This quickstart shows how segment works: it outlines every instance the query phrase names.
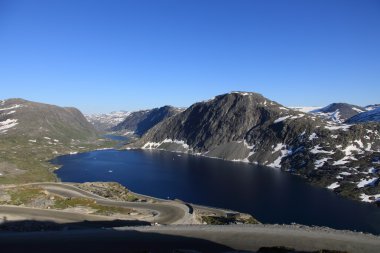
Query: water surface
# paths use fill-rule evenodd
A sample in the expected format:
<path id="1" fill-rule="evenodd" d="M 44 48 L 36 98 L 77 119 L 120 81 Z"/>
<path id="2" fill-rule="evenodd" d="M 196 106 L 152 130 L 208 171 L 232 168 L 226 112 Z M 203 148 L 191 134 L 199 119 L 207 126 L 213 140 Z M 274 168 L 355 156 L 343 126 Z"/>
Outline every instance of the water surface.
<path id="1" fill-rule="evenodd" d="M 129 151 L 103 150 L 80 154 L 63 156 L 57 158 L 53 161 L 64 166 L 55 172 L 61 180 L 71 182 L 106 181 L 116 181 L 136 192 L 161 198 L 179 199 L 193 203 L 230 209 L 251 214 L 262 222 L 267 223 L 289 224 L 293 222 L 308 225 L 326 226 L 338 229 L 347 229 L 380 234 L 380 209 L 372 205 L 346 199 L 338 196 L 329 190 L 312 186 L 306 183 L 302 179 L 271 168 L 242 163 L 224 161 L 216 159 L 159 151 Z"/>

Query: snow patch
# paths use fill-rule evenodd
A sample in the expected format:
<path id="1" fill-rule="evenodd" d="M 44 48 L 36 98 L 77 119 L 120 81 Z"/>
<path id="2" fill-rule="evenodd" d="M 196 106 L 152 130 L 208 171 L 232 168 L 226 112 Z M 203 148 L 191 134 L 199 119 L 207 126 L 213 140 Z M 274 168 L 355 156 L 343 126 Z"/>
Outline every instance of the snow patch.
<path id="1" fill-rule="evenodd" d="M 245 92 L 233 91 L 229 93 L 232 94 L 239 94 L 243 96 L 247 96 L 252 95 L 254 94 L 251 92 Z"/>
<path id="2" fill-rule="evenodd" d="M 10 110 L 18 108 L 23 107 L 23 105 L 17 104 L 15 105 L 14 105 L 10 107 L 0 109 L 0 111 L 3 111 Z"/>
<path id="3" fill-rule="evenodd" d="M 353 142 L 356 142 L 359 146 L 361 148 L 365 147 L 364 146 L 361 140 L 356 140 Z"/>
<path id="4" fill-rule="evenodd" d="M 343 124 L 341 125 L 328 125 L 323 127 L 326 128 L 326 129 L 334 131 L 335 130 L 340 130 L 347 131 L 351 126 L 352 125 Z"/>
<path id="5" fill-rule="evenodd" d="M 367 186 L 371 186 L 379 179 L 376 177 L 367 179 L 365 178 L 358 182 L 357 185 L 358 188 L 362 188 Z"/>
<path id="6" fill-rule="evenodd" d="M 186 142 L 182 140 L 178 140 L 166 139 L 161 142 L 149 142 L 143 145 L 142 149 L 156 149 L 164 143 L 175 143 L 181 145 L 184 149 L 189 150 L 189 145 L 185 143 Z"/>
<path id="7" fill-rule="evenodd" d="M 274 122 L 275 124 L 283 121 L 290 117 L 289 115 L 287 116 L 281 117 L 275 120 Z"/>
<path id="8" fill-rule="evenodd" d="M 317 139 L 318 137 L 316 133 L 312 133 L 309 137 L 309 141 L 312 141 L 313 139 Z"/>
<path id="9" fill-rule="evenodd" d="M 315 168 L 316 169 L 317 169 L 323 166 L 327 160 L 332 159 L 330 158 L 324 158 L 317 160 L 314 162 Z"/>
<path id="10" fill-rule="evenodd" d="M 15 113 L 17 111 L 13 110 L 7 113 L 4 114 L 6 115 L 10 115 Z"/>
<path id="11" fill-rule="evenodd" d="M 282 143 L 278 143 L 274 149 L 273 149 L 272 153 L 278 152 L 280 150 L 286 148 L 286 145 Z"/>
<path id="12" fill-rule="evenodd" d="M 341 186 L 339 184 L 338 182 L 335 182 L 331 184 L 332 185 L 327 186 L 327 189 L 333 190 Z"/>
<path id="13" fill-rule="evenodd" d="M 363 193 L 360 195 L 361 201 L 370 203 L 379 201 L 380 199 L 380 194 L 371 195 L 367 195 Z"/>
<path id="14" fill-rule="evenodd" d="M 7 132 L 8 129 L 12 128 L 18 124 L 17 119 L 8 119 L 4 121 L 0 121 L 0 133 L 4 133 Z"/>
<path id="15" fill-rule="evenodd" d="M 281 164 L 282 158 L 283 158 L 291 154 L 291 150 L 289 150 L 285 149 L 286 145 L 280 143 L 274 148 L 274 152 L 271 153 L 274 153 L 278 151 L 281 151 L 281 153 L 277 158 L 277 159 L 270 164 L 267 165 L 267 166 L 275 168 L 281 168 Z"/>
<path id="16" fill-rule="evenodd" d="M 355 107 L 352 107 L 352 111 L 353 110 L 359 113 L 365 112 L 364 111 Z"/>
<path id="17" fill-rule="evenodd" d="M 321 150 L 322 146 L 321 148 L 319 144 L 315 146 L 314 145 L 313 149 L 310 150 L 311 153 L 315 154 L 322 153 L 329 154 L 333 154 L 336 152 L 330 151 Z"/>

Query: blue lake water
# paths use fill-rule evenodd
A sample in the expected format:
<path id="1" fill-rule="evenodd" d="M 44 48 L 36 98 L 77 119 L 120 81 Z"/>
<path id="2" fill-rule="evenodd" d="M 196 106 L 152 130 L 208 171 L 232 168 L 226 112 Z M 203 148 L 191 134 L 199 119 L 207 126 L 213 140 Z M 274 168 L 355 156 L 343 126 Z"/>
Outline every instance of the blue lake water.
<path id="1" fill-rule="evenodd" d="M 308 225 L 326 226 L 338 229 L 347 229 L 380 234 L 380 207 L 343 198 L 326 189 L 312 186 L 306 183 L 302 179 L 271 168 L 242 163 L 231 162 L 183 154 L 179 154 L 161 151 L 151 151 L 131 150 L 127 151 L 107 150 L 72 155 L 62 156 L 53 160 L 54 163 L 63 165 L 56 173 L 61 180 L 68 182 L 113 181 L 118 182 L 135 192 L 162 198 L 179 199 L 193 203 L 230 209 L 251 214 L 262 222 L 267 223 L 289 224 L 293 222 Z"/>

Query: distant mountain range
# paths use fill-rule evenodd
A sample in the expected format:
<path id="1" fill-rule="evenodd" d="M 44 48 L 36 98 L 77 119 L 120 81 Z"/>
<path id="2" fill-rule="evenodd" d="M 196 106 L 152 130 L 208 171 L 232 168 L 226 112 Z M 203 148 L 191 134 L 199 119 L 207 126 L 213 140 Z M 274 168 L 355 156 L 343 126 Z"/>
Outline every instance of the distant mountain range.
<path id="1" fill-rule="evenodd" d="M 312 114 L 327 120 L 337 123 L 345 123 L 352 124 L 368 122 L 380 122 L 380 115 L 379 111 L 374 110 L 380 108 L 379 104 L 364 106 L 366 107 L 362 107 L 355 105 L 344 103 L 333 103 L 323 108 L 317 107 L 290 107 L 291 109 Z"/>
<path id="2" fill-rule="evenodd" d="M 338 123 L 342 123 L 359 113 L 366 112 L 365 108 L 345 103 L 333 103 L 323 108 L 311 111 L 310 113 L 314 114 L 321 117 L 332 121 Z"/>
<path id="3" fill-rule="evenodd" d="M 351 124 L 363 123 L 372 122 L 380 122 L 380 107 L 378 107 L 378 108 L 355 115 L 347 120 L 346 123 Z"/>
<path id="4" fill-rule="evenodd" d="M 126 117 L 131 114 L 131 112 L 123 111 L 117 111 L 113 112 L 104 114 L 86 114 L 85 116 L 86 118 L 97 130 L 102 131 L 107 131 L 111 129 L 113 127 L 125 120 Z"/>
<path id="5" fill-rule="evenodd" d="M 162 106 L 164 107 L 150 109 L 146 110 L 141 110 L 132 112 L 122 111 L 113 112 L 106 114 L 99 114 L 85 115 L 87 119 L 97 130 L 101 131 L 105 131 L 118 132 L 118 134 L 128 135 L 129 134 L 140 136 L 147 132 L 150 129 L 165 119 L 174 115 L 184 110 L 170 106 Z"/>
<path id="6" fill-rule="evenodd" d="M 380 197 L 379 177 L 380 145 L 380 124 L 370 123 L 350 125 L 340 123 L 353 115 L 352 111 L 358 114 L 368 113 L 362 108 L 345 104 L 334 104 L 311 114 L 304 113 L 290 109 L 266 98 L 259 94 L 246 92 L 233 92 L 218 96 L 211 100 L 194 104 L 184 111 L 166 119 L 151 129 L 136 142 L 127 146 L 126 148 L 156 149 L 177 152 L 183 152 L 233 161 L 256 163 L 284 170 L 303 177 L 311 182 L 330 189 L 349 197 L 366 201 L 373 201 Z M 335 120 L 326 119 L 320 113 L 335 114 Z"/>
<path id="7" fill-rule="evenodd" d="M 177 114 L 184 110 L 170 106 L 163 106 L 163 107 L 147 110 L 143 110 L 130 113 L 124 120 L 114 127 L 110 128 L 111 131 L 116 131 L 124 133 L 132 133 L 140 136 L 146 133 L 150 129 L 156 125 L 164 120 Z"/>

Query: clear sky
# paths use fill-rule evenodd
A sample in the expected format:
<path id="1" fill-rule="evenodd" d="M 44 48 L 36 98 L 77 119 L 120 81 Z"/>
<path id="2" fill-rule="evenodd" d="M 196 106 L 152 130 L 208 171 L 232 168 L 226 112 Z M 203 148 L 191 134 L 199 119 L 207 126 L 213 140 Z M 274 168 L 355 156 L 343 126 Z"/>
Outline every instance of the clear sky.
<path id="1" fill-rule="evenodd" d="M 380 0 L 374 0 L 261 0 L 214 0 L 119 0 L 84 1 L 76 0 L 0 0 L 0 98 L 20 97 L 31 100 L 66 106 L 75 106 L 87 113 L 112 111 L 121 109 L 132 110 L 155 107 L 170 104 L 176 106 L 188 106 L 195 102 L 234 90 L 254 91 L 285 105 L 325 105 L 332 102 L 346 102 L 362 105 L 380 102 Z"/>

